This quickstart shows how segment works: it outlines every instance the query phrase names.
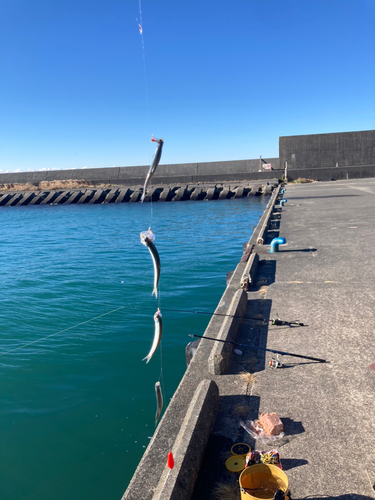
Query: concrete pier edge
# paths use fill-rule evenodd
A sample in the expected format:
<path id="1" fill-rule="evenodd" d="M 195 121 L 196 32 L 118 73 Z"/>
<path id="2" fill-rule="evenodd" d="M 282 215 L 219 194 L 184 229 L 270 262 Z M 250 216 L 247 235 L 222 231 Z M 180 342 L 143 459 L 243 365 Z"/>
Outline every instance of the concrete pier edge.
<path id="1" fill-rule="evenodd" d="M 198 471 L 200 467 L 211 429 L 217 412 L 219 401 L 219 390 L 217 384 L 211 380 L 203 380 L 199 385 L 188 408 L 185 419 L 182 424 L 180 432 L 172 449 L 175 464 L 171 471 L 166 465 L 153 498 L 155 500 L 164 500 L 168 498 L 172 500 L 178 500 L 192 494 L 197 476 Z"/>
<path id="2" fill-rule="evenodd" d="M 123 496 L 122 500 L 189 500 L 193 492 L 200 465 L 200 458 L 203 454 L 217 410 L 215 394 L 217 387 L 214 383 L 215 377 L 226 374 L 231 362 L 233 347 L 229 344 L 201 340 L 196 351 L 159 424 L 138 466 L 128 487 Z M 225 340 L 235 341 L 246 309 L 247 297 L 246 291 L 241 286 L 244 275 L 255 276 L 259 258 L 256 254 L 250 254 L 248 260 L 238 264 L 205 331 L 204 336 L 218 338 Z M 247 246 L 254 244 L 262 229 L 268 224 L 280 187 L 278 186 L 274 191 L 264 213 L 255 228 Z M 178 470 L 168 473 L 165 467 L 168 452 L 173 450 L 175 462 L 186 469 L 183 473 Z M 199 443 L 199 452 L 195 461 L 190 458 L 197 454 L 197 443 Z M 207 407 L 208 401 L 210 410 L 207 416 Z M 185 489 L 180 489 L 183 483 Z"/>

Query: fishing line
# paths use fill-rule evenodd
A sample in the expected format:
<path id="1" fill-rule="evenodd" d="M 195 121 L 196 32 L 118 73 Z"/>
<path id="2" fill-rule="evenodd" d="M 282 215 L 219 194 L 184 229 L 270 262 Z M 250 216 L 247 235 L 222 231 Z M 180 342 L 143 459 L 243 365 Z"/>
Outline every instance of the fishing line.
<path id="1" fill-rule="evenodd" d="M 147 72 L 146 63 L 146 59 L 145 48 L 143 30 L 142 8 L 141 4 L 141 0 L 139 0 L 139 23 L 138 25 L 142 43 L 142 52 L 143 60 L 144 78 L 145 87 L 146 105 L 147 111 L 148 125 L 150 129 L 150 117 L 149 108 L 148 87 Z"/>
<path id="2" fill-rule="evenodd" d="M 242 319 L 267 322 L 277 325 L 283 324 L 284 325 L 307 326 L 302 323 L 299 323 L 295 321 L 290 322 L 284 321 L 277 319 L 270 319 L 250 317 L 237 315 L 232 315 L 220 313 L 208 312 L 188 310 L 174 309 L 164 308 L 164 311 L 168 311 L 188 313 L 214 316 L 218 316 L 238 318 Z M 148 307 L 135 306 L 133 307 L 129 307 L 129 309 L 152 309 Z"/>
<path id="3" fill-rule="evenodd" d="M 150 130 L 151 126 L 150 125 L 151 122 L 150 117 L 149 95 L 148 88 L 148 82 L 146 62 L 145 44 L 144 40 L 143 29 L 143 24 L 142 9 L 141 0 L 137 3 L 139 4 L 139 23 L 138 25 L 142 43 L 142 54 L 144 75 L 145 91 L 146 103 L 147 115 L 148 129 Z M 152 195 L 150 201 L 150 219 L 149 226 L 152 230 L 153 220 L 153 216 Z M 151 161 L 151 148 L 149 144 L 149 164 Z M 150 181 L 150 188 L 152 184 L 152 178 Z"/>
<path id="4" fill-rule="evenodd" d="M 160 382 L 161 391 L 163 400 L 163 406 L 166 400 L 165 397 L 164 385 L 163 370 L 162 365 L 163 367 L 162 354 L 162 341 L 161 339 L 160 346 L 160 365 L 161 365 L 159 377 L 158 381 Z M 155 426 L 156 428 L 157 423 L 156 421 Z M 163 407 L 162 409 L 163 412 Z"/>
<path id="5" fill-rule="evenodd" d="M 146 99 L 147 114 L 148 124 L 150 129 L 150 110 L 148 92 L 148 83 L 146 63 L 145 45 L 144 40 L 143 30 L 143 26 L 142 9 L 141 0 L 139 0 L 139 29 L 141 37 L 142 43 L 143 68 L 144 70 L 145 91 Z M 162 337 L 161 339 L 159 348 L 160 350 L 160 371 L 159 380 L 163 401 L 165 401 L 164 389 L 163 370 L 162 347 Z M 150 218 L 149 227 L 152 232 L 153 226 L 153 204 L 152 195 L 151 193 L 150 202 Z M 158 301 L 158 309 L 161 310 L 161 299 L 159 287 L 157 285 Z M 149 155 L 149 163 L 151 163 L 151 155 Z M 150 180 L 150 188 L 152 184 L 152 177 Z M 150 146 L 149 147 L 149 151 L 151 151 Z M 142 195 L 145 196 L 146 192 Z M 156 421 L 155 425 L 158 423 Z"/>
<path id="6" fill-rule="evenodd" d="M 122 306 L 113 310 L 90 319 L 67 328 L 41 338 L 34 341 L 29 342 L 18 347 L 4 352 L 0 353 L 0 357 L 1 357 L 12 352 L 19 350 L 31 345 L 35 344 L 44 340 L 52 337 L 67 331 L 78 327 L 79 326 L 83 325 L 100 318 L 113 313 L 126 307 L 127 306 Z"/>

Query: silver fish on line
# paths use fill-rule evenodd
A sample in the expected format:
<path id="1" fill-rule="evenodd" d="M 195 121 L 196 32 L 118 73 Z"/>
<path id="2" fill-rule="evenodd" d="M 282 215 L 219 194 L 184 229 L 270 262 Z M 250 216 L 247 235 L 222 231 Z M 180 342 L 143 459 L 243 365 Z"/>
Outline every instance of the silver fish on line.
<path id="1" fill-rule="evenodd" d="M 155 151 L 152 162 L 145 181 L 143 191 L 141 198 L 141 202 L 143 202 L 147 192 L 147 188 L 156 169 L 159 164 L 161 157 L 164 140 L 162 139 L 155 139 L 153 135 L 151 141 L 152 142 L 156 142 L 158 145 Z"/>
<path id="2" fill-rule="evenodd" d="M 157 311 L 154 315 L 154 320 L 155 326 L 154 337 L 152 345 L 150 350 L 148 354 L 142 361 L 146 360 L 146 364 L 149 362 L 156 351 L 160 343 L 162 336 L 162 332 L 163 328 L 162 323 L 162 316 L 159 307 Z"/>
<path id="3" fill-rule="evenodd" d="M 163 399 L 162 395 L 160 382 L 156 382 L 155 386 L 155 390 L 157 403 L 157 409 L 155 417 L 155 424 L 156 424 L 160 416 L 163 406 Z"/>
<path id="4" fill-rule="evenodd" d="M 157 299 L 157 291 L 161 268 L 160 259 L 158 252 L 152 241 L 156 238 L 152 232 L 149 227 L 149 231 L 144 231 L 140 233 L 140 237 L 141 243 L 147 247 L 149 251 L 152 258 L 154 270 L 154 287 L 152 293 Z"/>

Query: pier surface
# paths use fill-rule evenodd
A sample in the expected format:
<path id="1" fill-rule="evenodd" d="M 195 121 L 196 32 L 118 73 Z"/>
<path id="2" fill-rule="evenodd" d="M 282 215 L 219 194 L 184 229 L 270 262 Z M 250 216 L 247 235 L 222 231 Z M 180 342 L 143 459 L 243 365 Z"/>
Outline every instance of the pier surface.
<path id="1" fill-rule="evenodd" d="M 234 498 L 240 499 L 239 474 L 229 472 L 224 465 L 234 444 L 244 442 L 259 451 L 278 450 L 294 499 L 370 500 L 375 498 L 375 360 L 373 316 L 375 292 L 375 178 L 289 185 L 281 197 L 277 186 L 267 207 L 244 250 L 244 254 L 233 274 L 229 274 L 227 287 L 204 335 L 225 341 L 200 340 L 195 352 L 189 347 L 189 365 L 124 495 L 122 500 L 202 500 L 221 498 L 214 493 L 220 483 L 233 486 Z M 241 427 L 240 421 L 255 420 L 264 412 L 276 412 L 284 424 L 285 438 L 269 444 L 262 444 L 252 439 Z M 276 355 L 260 350 L 265 348 L 323 359 L 326 363 L 315 362 L 291 356 L 281 356 L 282 367 L 269 368 L 269 360 Z M 295 327 L 272 325 L 269 320 L 278 317 L 286 321 L 298 320 L 306 325 Z M 271 240 L 281 236 L 288 242 L 276 253 L 269 253 Z M 224 341 L 257 346 L 251 349 L 240 347 L 242 355 L 233 354 L 233 345 Z M 173 470 L 167 469 L 166 458 L 169 451 L 173 452 L 176 464 Z M 278 205 L 281 198 L 288 200 L 282 208 Z"/>
<path id="2" fill-rule="evenodd" d="M 274 211 L 264 245 L 253 248 L 259 256 L 258 271 L 254 285 L 247 294 L 247 307 L 244 317 L 274 318 L 278 315 L 284 320 L 298 320 L 309 326 L 291 328 L 287 326 L 262 326 L 261 322 L 243 319 L 237 342 L 326 359 L 329 363 L 318 363 L 281 355 L 282 368 L 268 368 L 271 353 L 243 349 L 243 356 L 234 356 L 228 374 L 217 376 L 215 380 L 219 388 L 219 407 L 192 499 L 208 499 L 219 481 L 238 483 L 238 475 L 226 471 L 224 464 L 233 444 L 241 441 L 263 451 L 275 448 L 279 451 L 285 472 L 288 476 L 293 499 L 331 498 L 338 500 L 362 500 L 375 498 L 375 372 L 370 366 L 375 360 L 374 306 L 375 299 L 375 178 L 287 186 L 284 196 L 288 201 L 282 209 Z M 284 424 L 285 436 L 281 441 L 266 445 L 257 443 L 239 426 L 239 420 L 256 419 L 263 412 L 276 412 Z M 268 254 L 270 240 L 275 236 L 286 237 L 287 245 L 281 245 L 278 253 Z M 254 374 L 256 380 L 247 382 L 239 375 L 244 369 Z"/>

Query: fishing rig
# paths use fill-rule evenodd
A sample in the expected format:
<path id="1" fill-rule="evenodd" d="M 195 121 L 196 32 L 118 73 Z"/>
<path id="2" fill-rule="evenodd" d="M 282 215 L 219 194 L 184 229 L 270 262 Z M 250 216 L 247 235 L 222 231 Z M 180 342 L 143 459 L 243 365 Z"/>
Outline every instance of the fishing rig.
<path id="1" fill-rule="evenodd" d="M 236 346 L 249 349 L 265 351 L 275 353 L 273 354 L 285 355 L 304 359 L 314 361 L 321 363 L 328 363 L 328 361 L 320 358 L 317 358 L 283 351 L 260 347 L 261 346 L 254 346 L 240 343 L 232 341 L 217 339 L 210 337 L 193 334 L 189 334 L 190 337 L 195 337 L 207 340 L 215 341 L 225 343 L 231 344 Z"/>
<path id="2" fill-rule="evenodd" d="M 164 311 L 182 312 L 185 313 L 206 315 L 215 316 L 229 317 L 238 318 L 245 320 L 263 322 L 266 326 L 269 322 L 273 325 L 280 326 L 302 327 L 309 326 L 305 324 L 296 320 L 294 321 L 289 321 L 281 320 L 279 316 L 274 319 L 259 318 L 246 316 L 236 315 L 232 315 L 220 313 L 199 311 L 192 310 L 178 309 L 163 308 Z M 136 306 L 131 309 L 148 309 L 144 307 L 138 307 Z"/>

